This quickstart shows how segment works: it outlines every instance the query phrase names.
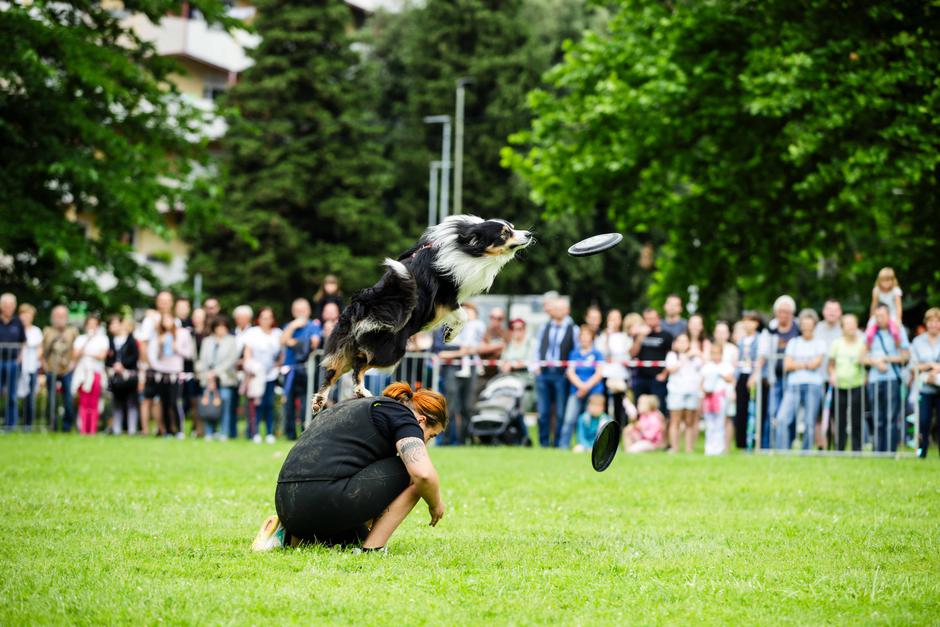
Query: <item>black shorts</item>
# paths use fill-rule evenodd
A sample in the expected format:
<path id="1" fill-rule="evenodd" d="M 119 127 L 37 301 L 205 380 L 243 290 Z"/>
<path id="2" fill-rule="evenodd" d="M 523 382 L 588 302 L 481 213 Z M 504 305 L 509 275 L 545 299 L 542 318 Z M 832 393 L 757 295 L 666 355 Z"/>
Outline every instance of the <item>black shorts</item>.
<path id="1" fill-rule="evenodd" d="M 369 533 L 365 523 L 381 514 L 411 483 L 411 478 L 399 457 L 393 457 L 380 460 L 368 466 L 352 477 L 334 480 L 321 480 L 278 483 L 275 498 L 276 509 L 279 519 L 289 533 L 306 541 L 330 545 L 344 545 L 361 543 Z"/>
<path id="2" fill-rule="evenodd" d="M 158 396 L 158 389 L 154 372 L 147 370 L 143 392 L 143 398 L 147 400 L 152 400 Z"/>

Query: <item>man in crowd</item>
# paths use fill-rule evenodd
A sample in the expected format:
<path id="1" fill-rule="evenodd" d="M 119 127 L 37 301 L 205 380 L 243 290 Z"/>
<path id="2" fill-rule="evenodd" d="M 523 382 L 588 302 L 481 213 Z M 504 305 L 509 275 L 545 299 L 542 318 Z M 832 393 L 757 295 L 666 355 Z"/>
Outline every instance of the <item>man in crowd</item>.
<path id="1" fill-rule="evenodd" d="M 766 387 L 762 386 L 761 431 L 760 445 L 762 449 L 770 448 L 770 420 L 775 419 L 785 390 L 784 355 L 788 343 L 800 334 L 799 328 L 794 322 L 796 304 L 793 298 L 788 295 L 782 295 L 775 300 L 773 307 L 774 317 L 761 333 L 758 350 L 759 354 L 756 367 L 762 382 L 766 382 Z M 794 441 L 796 433 L 796 420 L 790 426 L 789 441 Z M 762 393 L 766 388 L 767 394 Z"/>
<path id="2" fill-rule="evenodd" d="M 140 361 L 144 376 L 139 377 L 139 386 L 143 394 L 140 407 L 140 414 L 142 433 L 149 433 L 150 420 L 153 419 L 156 425 L 161 425 L 161 415 L 155 409 L 160 406 L 155 402 L 158 391 L 154 373 L 149 369 L 149 343 L 156 340 L 158 335 L 157 331 L 161 317 L 165 314 L 172 314 L 174 307 L 174 298 L 171 292 L 165 290 L 158 293 L 155 298 L 155 309 L 147 311 L 136 336 L 140 344 Z M 167 408 L 160 408 L 162 413 Z M 177 318 L 177 325 L 181 324 Z"/>
<path id="3" fill-rule="evenodd" d="M 24 327 L 16 312 L 17 304 L 16 297 L 11 293 L 3 293 L 0 297 L 0 395 L 6 396 L 6 428 L 15 428 L 18 419 L 17 392 L 19 372 L 19 365 L 22 358 L 22 352 L 25 347 L 26 335 Z"/>
<path id="4" fill-rule="evenodd" d="M 664 309 L 665 319 L 661 323 L 662 329 L 668 332 L 674 338 L 687 330 L 688 326 L 687 320 L 681 317 L 682 309 L 682 301 L 681 297 L 674 293 L 668 295 L 665 301 L 663 309 Z"/>
<path id="5" fill-rule="evenodd" d="M 489 314 L 489 323 L 484 333 L 482 341 L 478 348 L 478 354 L 482 360 L 499 360 L 509 338 L 509 331 L 504 327 L 506 317 L 505 310 L 500 307 L 494 307 Z M 477 388 L 481 388 L 498 373 L 499 369 L 497 365 L 486 365 Z"/>
<path id="6" fill-rule="evenodd" d="M 307 361 L 310 355 L 319 346 L 321 328 L 319 323 L 311 319 L 311 305 L 306 298 L 298 298 L 292 303 L 291 312 L 294 319 L 286 325 L 280 337 L 280 344 L 285 347 L 284 366 L 289 369 L 284 382 L 284 415 L 285 421 L 284 434 L 290 440 L 296 440 L 298 431 L 297 422 L 303 418 L 309 399 L 307 395 Z M 294 405 L 299 400 L 300 413 Z"/>
<path id="7" fill-rule="evenodd" d="M 71 430 L 73 414 L 71 391 L 73 345 L 79 334 L 75 327 L 68 325 L 68 309 L 63 305 L 57 305 L 52 309 L 50 317 L 51 325 L 44 329 L 43 334 L 41 363 L 46 379 L 50 429 L 67 432 Z M 61 387 L 62 395 L 63 418 L 60 426 L 58 422 L 57 411 L 57 384 Z"/>
<path id="8" fill-rule="evenodd" d="M 244 350 L 244 334 L 252 327 L 253 309 L 248 305 L 238 305 L 233 311 L 234 331 L 238 353 L 241 355 Z M 237 375 L 239 384 L 233 387 L 230 409 L 231 413 L 229 422 L 230 428 L 229 437 L 233 439 L 237 437 L 238 423 L 238 410 L 242 399 L 240 394 L 241 384 L 246 379 L 242 368 L 242 360 L 240 356 L 237 366 Z"/>
<path id="9" fill-rule="evenodd" d="M 823 359 L 820 370 L 824 383 L 823 400 L 820 411 L 825 413 L 827 404 L 826 400 L 829 396 L 828 358 L 829 350 L 834 341 L 843 335 L 841 320 L 842 312 L 841 303 L 837 299 L 831 298 L 824 303 L 822 311 L 822 319 L 817 323 L 814 333 L 814 338 L 821 340 L 825 344 L 827 357 Z M 815 439 L 817 446 L 824 449 L 827 447 L 829 434 L 823 432 L 821 419 L 817 419 Z"/>
<path id="10" fill-rule="evenodd" d="M 570 307 L 566 298 L 556 297 L 544 305 L 551 319 L 541 327 L 536 336 L 533 372 L 535 376 L 539 430 L 539 441 L 541 446 L 548 447 L 552 445 L 552 407 L 555 415 L 554 442 L 556 446 L 560 445 L 560 434 L 563 423 L 569 388 L 569 383 L 565 375 L 567 367 L 560 365 L 541 365 L 546 361 L 566 361 L 575 344 L 574 324 L 569 315 Z"/>
<path id="11" fill-rule="evenodd" d="M 672 334 L 663 328 L 658 311 L 652 308 L 646 308 L 643 312 L 644 324 L 639 326 L 636 337 L 630 351 L 631 357 L 641 361 L 650 361 L 663 362 L 671 349 L 674 338 Z M 668 373 L 662 365 L 642 366 L 636 369 L 635 392 L 637 398 L 645 394 L 653 394 L 659 399 L 660 407 L 666 407 L 666 397 Z"/>
<path id="12" fill-rule="evenodd" d="M 195 359 L 199 356 L 195 354 L 183 360 L 182 407 L 194 417 L 199 393 L 195 373 Z M 186 329 L 195 340 L 194 326 L 191 315 L 192 307 L 189 299 L 182 297 L 176 300 L 174 307 L 174 314 L 179 323 L 180 328 Z M 195 416 L 195 426 L 197 438 L 203 435 L 201 421 Z M 180 417 L 182 427 L 185 423 L 185 415 Z"/>
<path id="13" fill-rule="evenodd" d="M 900 394 L 903 378 L 902 368 L 909 358 L 909 343 L 906 331 L 902 325 L 890 326 L 890 309 L 883 303 L 879 303 L 875 310 L 875 319 L 877 330 L 869 346 L 869 352 L 863 363 L 871 367 L 868 378 L 869 396 L 874 429 L 873 436 L 874 451 L 879 452 L 895 452 L 899 443 L 903 411 L 905 403 Z"/>
<path id="14" fill-rule="evenodd" d="M 221 307 L 218 299 L 210 297 L 205 300 L 203 308 L 206 312 L 207 322 L 211 321 L 212 318 L 220 314 L 221 310 Z"/>

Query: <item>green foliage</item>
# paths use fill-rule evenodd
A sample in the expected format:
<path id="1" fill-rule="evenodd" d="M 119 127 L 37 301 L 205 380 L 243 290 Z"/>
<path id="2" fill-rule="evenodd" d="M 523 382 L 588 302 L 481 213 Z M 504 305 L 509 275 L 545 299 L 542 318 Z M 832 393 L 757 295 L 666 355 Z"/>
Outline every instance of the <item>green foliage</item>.
<path id="1" fill-rule="evenodd" d="M 564 61 L 545 76 L 548 88 L 531 91 L 528 103 L 536 118 L 510 141 L 516 148 L 503 150 L 504 160 L 532 186 L 532 198 L 553 214 L 592 215 L 600 209 L 625 230 L 659 245 L 651 294 L 656 299 L 694 283 L 701 287 L 701 305 L 713 314 L 725 300 L 764 308 L 780 292 L 792 292 L 808 305 L 818 305 L 830 294 L 864 306 L 879 266 L 893 265 L 912 300 L 938 300 L 940 226 L 937 187 L 940 140 L 937 112 L 940 108 L 940 10 L 928 3 L 884 1 L 878 3 L 774 0 L 759 3 L 623 0 L 605 32 L 593 32 L 567 50 Z"/>
<path id="2" fill-rule="evenodd" d="M 226 95 L 229 129 L 222 143 L 225 162 L 224 224 L 220 227 L 187 231 L 194 244 L 189 271 L 203 273 L 207 293 L 222 297 L 227 305 L 242 303 L 273 305 L 286 310 L 294 296 L 310 297 L 325 273 L 339 274 L 347 291 L 363 287 L 379 278 L 381 257 L 401 251 L 405 245 L 396 223 L 387 216 L 379 199 L 390 183 L 376 138 L 378 129 L 371 115 L 372 97 L 347 33 L 353 19 L 346 4 L 328 1 L 268 0 L 257 3 L 259 16 L 254 25 L 263 42 L 251 52 L 255 63 Z"/>
<path id="3" fill-rule="evenodd" d="M 613 227 L 603 212 L 562 220 L 542 220 L 541 210 L 528 200 L 526 186 L 500 164 L 500 150 L 509 134 L 528 123 L 530 115 L 524 106 L 526 93 L 538 85 L 540 75 L 559 59 L 561 41 L 579 37 L 583 28 L 603 23 L 604 12 L 587 8 L 580 2 L 553 0 L 504 1 L 468 0 L 432 0 L 396 14 L 377 14 L 361 37 L 370 45 L 369 68 L 380 93 L 376 101 L 380 118 L 386 121 L 384 156 L 391 165 L 394 183 L 383 196 L 389 215 L 398 216 L 406 233 L 415 238 L 426 225 L 429 163 L 440 158 L 441 125 L 426 125 L 423 116 L 454 113 L 456 80 L 466 76 L 474 79 L 466 89 L 464 161 L 463 212 L 488 217 L 501 217 L 535 231 L 539 242 L 522 254 L 520 262 L 506 266 L 491 290 L 497 293 L 539 293 L 551 289 L 573 294 L 576 303 L 631 304 L 642 294 L 644 274 L 636 271 L 635 242 L 629 241 L 602 259 L 574 260 L 563 252 L 576 240 Z"/>
<path id="4" fill-rule="evenodd" d="M 200 119 L 166 80 L 176 66 L 120 25 L 120 17 L 95 1 L 50 2 L 38 0 L 28 3 L 11 3 L 0 12 L 0 32 L 6 48 L 0 58 L 0 222 L 0 252 L 8 257 L 0 267 L 0 283 L 31 302 L 85 300 L 96 306 L 112 306 L 138 299 L 138 281 L 153 278 L 130 257 L 129 236 L 136 227 L 162 228 L 163 219 L 157 207 L 184 207 L 192 196 L 193 165 L 205 165 L 206 155 L 202 143 L 192 141 L 199 131 Z M 144 13 L 154 21 L 183 3 L 166 0 L 124 1 L 127 11 Z M 226 23 L 219 0 L 193 2 L 209 19 Z M 101 273 L 112 273 L 118 284 L 107 293 L 100 293 L 93 279 Z"/>
<path id="5" fill-rule="evenodd" d="M 938 459 L 907 460 L 733 455 L 721 457 L 621 453 L 606 473 L 594 473 L 587 455 L 535 449 L 434 447 L 429 452 L 440 474 L 446 515 L 434 529 L 428 526 L 427 508 L 420 502 L 391 539 L 388 555 L 355 555 L 346 550 L 311 547 L 258 555 L 248 549 L 261 520 L 273 513 L 275 483 L 289 443 L 261 447 L 242 440 L 223 443 L 176 439 L 8 434 L 0 437 L 0 471 L 5 479 L 0 499 L 0 624 L 154 624 L 531 625 L 554 624 L 597 625 L 784 625 L 872 624 L 927 625 L 935 623 L 940 595 L 940 562 L 934 553 L 940 531 L 940 500 L 937 496 Z"/>

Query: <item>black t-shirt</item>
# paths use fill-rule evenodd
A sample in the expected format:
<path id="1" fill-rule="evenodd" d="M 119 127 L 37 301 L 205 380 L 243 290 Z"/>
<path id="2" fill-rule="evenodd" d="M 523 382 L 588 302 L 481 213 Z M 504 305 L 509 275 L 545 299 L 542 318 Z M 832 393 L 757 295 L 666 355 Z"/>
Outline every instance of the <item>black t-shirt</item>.
<path id="1" fill-rule="evenodd" d="M 352 477 L 366 467 L 380 460 L 397 457 L 396 442 L 405 437 L 423 437 L 423 432 L 412 411 L 393 399 L 382 397 L 346 400 L 322 411 L 303 433 L 286 458 L 278 479 L 279 483 L 324 480 L 338 480 Z"/>
<path id="2" fill-rule="evenodd" d="M 407 437 L 417 437 L 423 440 L 424 434 L 413 412 L 399 402 L 382 399 L 373 401 L 371 409 L 371 419 L 380 434 L 394 445 L 400 440 Z"/>
<path id="3" fill-rule="evenodd" d="M 636 357 L 637 360 L 646 361 L 664 361 L 668 353 L 671 349 L 674 338 L 670 332 L 661 329 L 660 331 L 652 332 L 643 339 L 640 350 Z M 663 366 L 657 366 L 655 367 L 638 367 L 637 372 L 638 376 L 642 377 L 651 378 L 656 376 L 662 372 Z"/>

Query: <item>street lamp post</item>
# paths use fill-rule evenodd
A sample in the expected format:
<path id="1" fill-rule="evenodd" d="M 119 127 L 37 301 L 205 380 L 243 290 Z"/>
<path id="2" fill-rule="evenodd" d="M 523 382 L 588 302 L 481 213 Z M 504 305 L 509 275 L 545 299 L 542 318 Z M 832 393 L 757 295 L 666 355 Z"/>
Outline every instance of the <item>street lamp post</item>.
<path id="1" fill-rule="evenodd" d="M 437 225 L 438 209 L 438 184 L 441 167 L 441 162 L 436 160 L 430 163 L 429 172 L 429 185 L 428 208 L 428 227 Z"/>
<path id="2" fill-rule="evenodd" d="M 457 80 L 456 87 L 455 125 L 454 170 L 454 177 L 453 214 L 462 214 L 462 181 L 463 159 L 464 124 L 465 94 L 465 86 L 475 81 L 472 77 L 464 77 Z"/>
<path id="3" fill-rule="evenodd" d="M 439 221 L 443 221 L 449 214 L 449 174 L 451 166 L 450 156 L 451 150 L 451 116 L 447 115 L 437 115 L 433 116 L 427 116 L 422 120 L 426 123 L 431 124 L 442 123 L 442 148 L 440 164 L 441 172 L 440 197 L 439 212 L 440 216 Z"/>

